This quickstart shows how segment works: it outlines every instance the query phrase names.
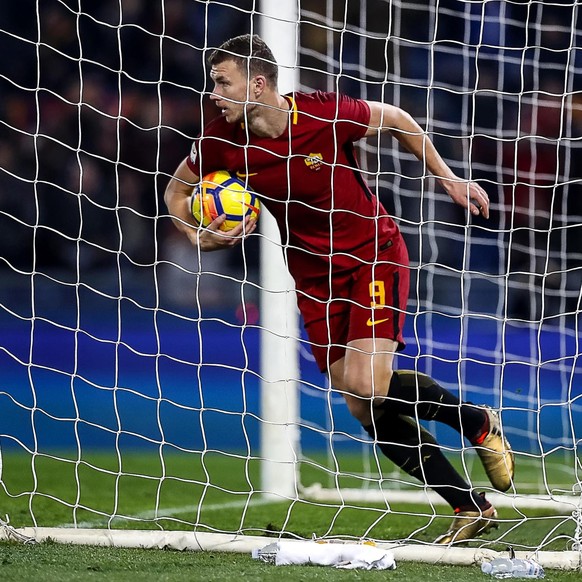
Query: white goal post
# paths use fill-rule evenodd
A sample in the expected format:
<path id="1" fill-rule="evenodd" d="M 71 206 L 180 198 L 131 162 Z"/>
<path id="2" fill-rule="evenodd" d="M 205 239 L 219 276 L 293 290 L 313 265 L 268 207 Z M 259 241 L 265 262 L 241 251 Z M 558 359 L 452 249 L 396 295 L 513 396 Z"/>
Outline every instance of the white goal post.
<path id="1" fill-rule="evenodd" d="M 302 539 L 310 535 L 294 519 L 304 509 L 324 515 L 314 528 L 325 539 L 371 539 L 394 552 L 396 560 L 475 565 L 509 546 L 551 568 L 582 569 L 582 182 L 577 172 L 582 162 L 582 17 L 577 3 L 440 0 L 289 0 L 159 1 L 155 10 L 122 0 L 90 7 L 77 0 L 36 1 L 34 15 L 21 6 L 0 20 L 0 49 L 20 56 L 23 65 L 0 64 L 0 208 L 0 518 L 0 539 L 28 542 L 48 540 L 110 546 L 249 552 L 268 544 L 273 535 Z M 465 547 L 436 547 L 431 542 L 452 517 L 439 495 L 391 467 L 348 413 L 342 398 L 315 367 L 299 318 L 293 284 L 283 260 L 286 250 L 271 216 L 264 209 L 257 232 L 231 253 L 198 253 L 175 231 L 162 200 L 165 184 L 206 121 L 213 117 L 206 56 L 227 37 L 247 32 L 261 34 L 278 59 L 280 91 L 340 90 L 360 98 L 389 102 L 411 112 L 457 174 L 478 180 L 491 198 L 491 219 L 470 219 L 446 197 L 420 162 L 397 147 L 390 135 L 357 144 L 364 178 L 398 222 L 410 250 L 412 279 L 405 334 L 407 349 L 397 357 L 397 367 L 428 373 L 462 399 L 495 407 L 516 455 L 516 482 L 506 494 L 493 491 L 473 450 L 457 435 L 432 423 L 429 427 L 465 478 L 500 510 L 500 529 Z M 351 512 L 364 512 L 367 524 L 347 533 L 336 526 Z M 390 538 L 382 520 L 409 519 L 411 528 Z M 266 507 L 276 516 L 271 523 L 259 512 Z"/>
<path id="2" fill-rule="evenodd" d="M 263 325 L 261 335 L 261 414 L 263 421 L 261 428 L 261 448 L 263 459 L 261 463 L 262 487 L 267 496 L 293 498 L 297 496 L 300 484 L 296 460 L 300 454 L 300 437 L 297 422 L 299 415 L 299 396 L 297 381 L 300 376 L 298 344 L 299 322 L 293 281 L 285 265 L 280 236 L 274 219 L 267 211 L 261 219 L 261 313 Z M 279 86 L 282 93 L 295 91 L 297 86 L 298 8 L 297 1 L 288 1 L 275 3 L 262 0 L 261 5 L 262 15 L 259 22 L 260 34 L 271 49 L 279 65 Z"/>

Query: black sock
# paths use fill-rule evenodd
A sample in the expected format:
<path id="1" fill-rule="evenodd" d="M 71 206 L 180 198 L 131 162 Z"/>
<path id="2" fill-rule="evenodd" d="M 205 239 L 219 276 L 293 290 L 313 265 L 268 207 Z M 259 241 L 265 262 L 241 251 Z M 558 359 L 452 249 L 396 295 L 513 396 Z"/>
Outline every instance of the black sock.
<path id="1" fill-rule="evenodd" d="M 467 403 L 463 403 L 449 391 L 445 389 L 427 375 L 410 371 L 399 371 L 393 373 L 386 401 L 379 407 L 422 420 L 434 420 L 448 425 L 470 440 L 472 440 L 480 435 L 488 417 L 482 409 Z"/>
<path id="2" fill-rule="evenodd" d="M 438 444 L 431 433 L 416 423 L 412 418 L 382 410 L 380 417 L 371 425 L 363 427 L 377 442 L 378 446 L 385 456 L 407 473 L 433 489 L 447 501 L 455 511 L 475 511 L 479 508 L 483 510 L 488 508 L 489 504 L 485 499 L 473 492 L 467 483 L 444 456 Z"/>

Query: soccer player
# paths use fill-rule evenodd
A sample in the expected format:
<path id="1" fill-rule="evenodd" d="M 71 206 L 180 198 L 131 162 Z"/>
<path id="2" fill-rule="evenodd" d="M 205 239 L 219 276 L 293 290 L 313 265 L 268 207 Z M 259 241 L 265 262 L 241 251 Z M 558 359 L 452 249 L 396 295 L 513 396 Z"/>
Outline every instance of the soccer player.
<path id="1" fill-rule="evenodd" d="M 409 289 L 408 251 L 397 226 L 368 187 L 358 169 L 353 142 L 388 131 L 423 163 L 453 200 L 474 215 L 489 216 L 489 201 L 486 192 L 476 183 L 457 178 L 420 127 L 405 111 L 392 105 L 351 98 L 341 94 L 320 92 L 280 95 L 277 83 L 278 68 L 271 51 L 259 36 L 244 35 L 227 41 L 208 56 L 214 88 L 210 97 L 222 114 L 207 124 L 167 186 L 164 198 L 176 225 L 202 252 L 232 247 L 255 230 L 255 220 L 248 220 L 226 233 L 218 230 L 225 217 L 218 217 L 208 228 L 197 228 L 190 211 L 193 188 L 202 176 L 224 168 L 248 181 L 275 218 L 281 232 L 288 267 L 296 285 L 299 306 L 317 365 L 329 376 L 333 387 L 344 395 L 349 410 L 392 462 L 439 493 L 453 508 L 455 515 L 451 528 L 435 541 L 444 545 L 471 539 L 495 526 L 496 511 L 483 494 L 477 494 L 446 459 L 432 435 L 418 424 L 418 420 L 440 421 L 456 429 L 476 447 L 492 485 L 503 492 L 511 486 L 514 467 L 513 452 L 501 432 L 499 418 L 493 410 L 462 402 L 425 374 L 393 370 L 394 353 L 404 348 L 402 332 Z"/>

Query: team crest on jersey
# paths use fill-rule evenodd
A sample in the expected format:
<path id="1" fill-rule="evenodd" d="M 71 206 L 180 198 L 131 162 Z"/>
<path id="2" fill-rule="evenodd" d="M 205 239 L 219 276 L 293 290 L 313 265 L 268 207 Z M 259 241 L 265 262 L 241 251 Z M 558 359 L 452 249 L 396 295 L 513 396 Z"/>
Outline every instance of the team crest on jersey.
<path id="1" fill-rule="evenodd" d="M 323 157 L 321 153 L 310 153 L 304 160 L 307 167 L 311 170 L 315 171 L 319 171 L 321 168 L 323 160 Z"/>
<path id="2" fill-rule="evenodd" d="M 197 155 L 197 150 L 195 142 L 192 145 L 191 151 L 190 154 L 190 161 L 194 164 L 196 163 Z"/>

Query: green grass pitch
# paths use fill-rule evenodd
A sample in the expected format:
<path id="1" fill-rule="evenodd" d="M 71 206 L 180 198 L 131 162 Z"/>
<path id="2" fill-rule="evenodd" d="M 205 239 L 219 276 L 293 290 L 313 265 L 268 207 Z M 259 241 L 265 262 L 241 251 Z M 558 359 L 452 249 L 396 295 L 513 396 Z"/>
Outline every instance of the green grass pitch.
<path id="1" fill-rule="evenodd" d="M 452 516 L 446 506 L 396 504 L 384 505 L 304 501 L 265 503 L 260 493 L 260 460 L 226 453 L 149 453 L 130 451 L 112 455 L 90 450 L 80 458 L 74 452 L 33 455 L 15 452 L 4 452 L 0 493 L 0 516 L 8 515 L 12 526 L 78 527 L 215 531 L 253 535 L 287 535 L 306 539 L 312 536 L 429 542 L 446 529 Z M 3 580 L 100 578 L 125 580 L 134 574 L 144 580 L 229 580 L 244 573 L 245 580 L 349 579 L 377 579 L 379 575 L 396 579 L 465 580 L 486 579 L 477 567 L 460 567 L 407 563 L 399 563 L 396 572 L 345 572 L 319 567 L 278 567 L 253 561 L 250 556 L 209 552 L 181 552 L 82 547 L 53 544 L 27 546 L 5 542 L 0 545 L 3 562 L 0 569 Z M 562 515 L 540 510 L 522 510 L 500 508 L 500 527 L 474 544 L 501 551 L 511 546 L 517 549 L 570 550 L 576 524 L 571 515 Z M 517 491 L 547 491 L 565 494 L 575 481 L 573 473 L 574 460 L 560 455 L 545 457 L 543 471 L 538 459 L 518 458 Z M 303 484 L 335 482 L 339 468 L 341 486 L 353 487 L 372 482 L 364 473 L 361 459 L 353 455 L 339 458 L 337 467 L 325 468 L 325 459 L 314 457 L 301 462 L 301 476 Z M 407 485 L 388 467 L 382 467 L 386 487 Z M 572 580 L 581 573 L 552 571 L 545 576 L 550 580 Z M 476 465 L 470 469 L 477 480 L 483 479 Z"/>

